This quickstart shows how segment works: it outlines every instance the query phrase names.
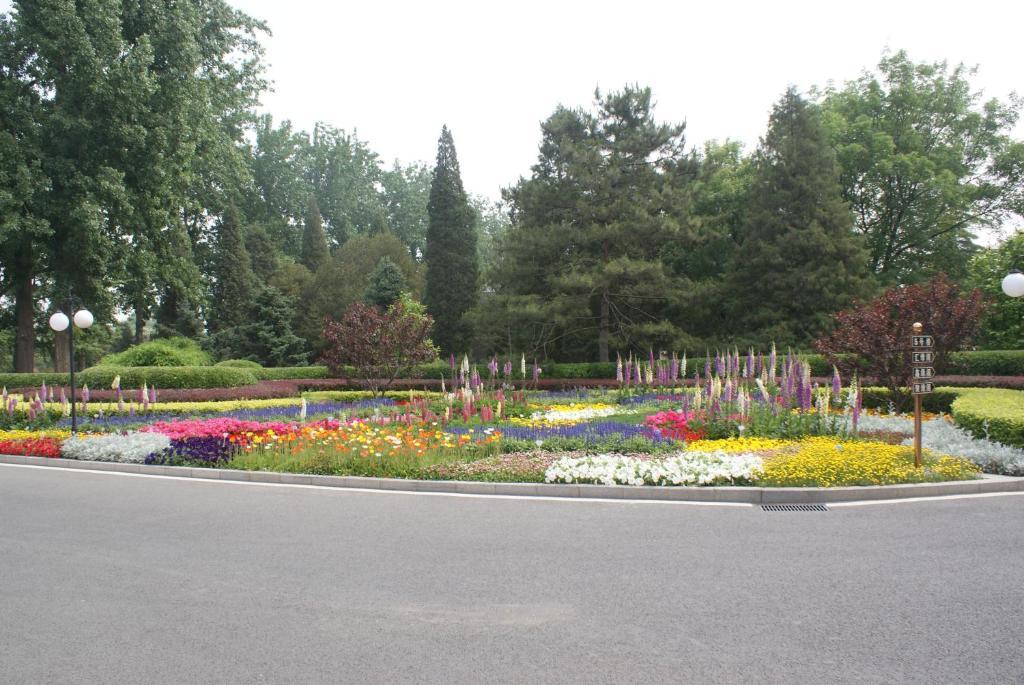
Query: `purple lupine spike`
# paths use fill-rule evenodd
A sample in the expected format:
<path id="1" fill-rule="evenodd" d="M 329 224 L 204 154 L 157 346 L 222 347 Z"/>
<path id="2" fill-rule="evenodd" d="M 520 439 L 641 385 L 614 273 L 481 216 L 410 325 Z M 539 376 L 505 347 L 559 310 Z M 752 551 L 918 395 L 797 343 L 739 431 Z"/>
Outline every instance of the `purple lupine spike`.
<path id="1" fill-rule="evenodd" d="M 746 363 L 746 367 L 749 374 L 745 373 L 745 377 L 751 377 L 756 374 L 755 366 L 756 360 L 754 353 L 753 348 L 749 348 Z"/>
<path id="2" fill-rule="evenodd" d="M 649 364 L 652 369 L 655 365 L 655 358 L 653 352 L 653 348 L 649 348 Z"/>
<path id="3" fill-rule="evenodd" d="M 711 359 L 708 351 L 706 351 L 705 358 L 705 364 L 704 375 L 706 378 L 711 376 Z"/>
<path id="4" fill-rule="evenodd" d="M 39 394 L 44 398 L 48 397 L 47 396 L 47 387 L 45 381 L 46 380 L 43 380 L 40 387 L 40 392 Z"/>
<path id="5" fill-rule="evenodd" d="M 451 353 L 450 356 L 449 361 L 449 365 L 451 370 L 454 370 L 456 366 L 456 362 L 455 358 L 454 353 Z"/>
<path id="6" fill-rule="evenodd" d="M 507 360 L 504 365 L 503 371 L 506 378 L 510 377 L 512 373 L 513 365 L 511 360 Z"/>
<path id="7" fill-rule="evenodd" d="M 723 393 L 722 398 L 725 403 L 731 402 L 733 398 L 732 395 L 732 384 L 731 380 L 727 379 L 723 385 Z"/>
<path id="8" fill-rule="evenodd" d="M 87 384 L 82 387 L 81 397 L 83 403 L 88 403 L 90 398 L 90 392 Z"/>
<path id="9" fill-rule="evenodd" d="M 627 388 L 630 384 L 632 379 L 632 373 L 633 363 L 631 355 L 625 363 L 624 370 L 624 377 Z"/>
<path id="10" fill-rule="evenodd" d="M 493 357 L 488 366 L 488 370 L 492 379 L 497 376 L 498 372 L 498 361 L 496 357 Z"/>
<path id="11" fill-rule="evenodd" d="M 720 377 L 724 375 L 724 369 L 725 371 L 724 363 L 721 356 L 719 352 L 716 352 L 715 359 L 715 375 Z"/>
<path id="12" fill-rule="evenodd" d="M 616 371 L 616 381 L 621 385 L 623 382 L 623 363 L 620 355 L 617 354 Z"/>
<path id="13" fill-rule="evenodd" d="M 155 386 L 150 386 L 150 395 L 149 399 L 151 404 L 155 404 L 157 401 L 157 392 Z"/>
<path id="14" fill-rule="evenodd" d="M 638 361 L 634 368 L 635 372 L 635 381 L 637 385 L 643 385 L 643 373 L 641 367 L 642 363 Z"/>
<path id="15" fill-rule="evenodd" d="M 669 371 L 670 380 L 674 383 L 679 377 L 679 361 L 675 353 L 673 353 L 673 356 L 670 362 Z"/>
<path id="16" fill-rule="evenodd" d="M 832 392 L 834 397 L 838 399 L 841 393 L 842 386 L 841 383 L 841 378 L 837 367 L 833 365 Z"/>

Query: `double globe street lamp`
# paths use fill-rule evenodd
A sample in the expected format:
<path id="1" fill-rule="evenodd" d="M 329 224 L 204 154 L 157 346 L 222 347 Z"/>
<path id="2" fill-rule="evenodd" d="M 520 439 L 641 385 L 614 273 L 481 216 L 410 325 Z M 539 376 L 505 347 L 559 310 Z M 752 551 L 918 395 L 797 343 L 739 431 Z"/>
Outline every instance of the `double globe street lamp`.
<path id="1" fill-rule="evenodd" d="M 73 313 L 71 319 L 63 310 L 73 310 L 70 299 L 66 306 L 54 313 L 49 319 L 49 326 L 57 333 L 69 330 L 69 366 L 71 401 L 71 431 L 74 435 L 77 430 L 76 399 L 74 341 L 74 328 L 88 329 L 94 324 L 94 318 L 92 313 L 83 308 Z"/>

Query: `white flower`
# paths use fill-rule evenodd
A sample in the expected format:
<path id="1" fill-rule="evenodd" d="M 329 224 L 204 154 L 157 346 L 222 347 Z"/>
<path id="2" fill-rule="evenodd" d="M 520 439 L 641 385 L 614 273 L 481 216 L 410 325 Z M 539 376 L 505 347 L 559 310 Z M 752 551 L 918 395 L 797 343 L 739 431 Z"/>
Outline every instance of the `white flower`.
<path id="1" fill-rule="evenodd" d="M 702 452 L 692 451 L 679 453 L 665 458 L 645 460 L 621 455 L 602 454 L 578 458 L 564 458 L 556 461 L 546 470 L 545 477 L 546 482 L 639 485 L 721 485 L 754 479 L 762 470 L 763 464 L 761 458 L 751 454 L 733 454 L 722 452 Z"/>
<path id="2" fill-rule="evenodd" d="M 143 463 L 150 454 L 162 451 L 170 446 L 170 439 L 163 434 L 147 432 L 134 432 L 123 435 L 117 434 L 90 436 L 72 436 L 65 440 L 61 448 L 62 457 L 71 459 L 135 463 Z"/>

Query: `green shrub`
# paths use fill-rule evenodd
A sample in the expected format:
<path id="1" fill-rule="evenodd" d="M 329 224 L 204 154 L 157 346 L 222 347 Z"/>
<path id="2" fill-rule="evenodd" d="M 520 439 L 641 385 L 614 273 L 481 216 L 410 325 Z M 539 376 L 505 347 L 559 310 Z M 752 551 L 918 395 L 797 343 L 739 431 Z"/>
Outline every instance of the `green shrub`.
<path id="1" fill-rule="evenodd" d="M 263 366 L 259 363 L 251 360 L 243 359 L 231 359 L 218 362 L 215 366 L 219 367 L 238 368 L 258 370 L 263 369 Z"/>
<path id="2" fill-rule="evenodd" d="M 983 375 L 1024 375 L 1024 350 L 995 350 L 993 351 L 979 351 L 955 352 L 950 355 L 950 368 L 948 372 L 952 374 L 985 376 Z"/>
<path id="3" fill-rule="evenodd" d="M 140 367 L 162 367 L 207 366 L 213 362 L 210 357 L 195 341 L 185 338 L 165 338 L 151 341 L 130 347 L 122 352 L 108 355 L 100 360 L 99 366 Z"/>
<path id="4" fill-rule="evenodd" d="M 933 393 L 922 395 L 922 407 L 924 411 L 935 413 L 949 413 L 952 405 L 956 399 L 966 392 L 966 389 L 946 387 L 938 387 Z M 873 387 L 865 387 L 862 391 L 862 403 L 865 408 L 884 410 L 888 408 L 892 400 L 891 393 L 887 388 Z"/>
<path id="5" fill-rule="evenodd" d="M 952 404 L 952 415 L 956 423 L 977 437 L 984 437 L 1006 445 L 1024 448 L 1024 392 L 1015 390 L 984 388 L 975 388 L 963 392 Z"/>
<path id="6" fill-rule="evenodd" d="M 87 384 L 94 388 L 109 388 L 115 376 L 120 376 L 121 388 L 134 388 L 141 387 L 143 383 L 163 389 L 181 389 L 234 387 L 255 384 L 258 379 L 252 370 L 226 367 L 206 366 L 162 367 L 158 366 L 140 367 L 94 366 L 76 375 L 78 384 Z"/>
<path id="7" fill-rule="evenodd" d="M 69 385 L 69 374 L 65 373 L 40 372 L 38 373 L 0 373 L 0 387 L 5 387 L 9 390 L 25 388 L 37 388 L 44 382 L 48 385 Z"/>
<path id="8" fill-rule="evenodd" d="M 304 379 L 320 379 L 329 377 L 325 366 L 306 366 L 304 367 L 266 367 L 252 370 L 259 380 L 281 380 Z"/>

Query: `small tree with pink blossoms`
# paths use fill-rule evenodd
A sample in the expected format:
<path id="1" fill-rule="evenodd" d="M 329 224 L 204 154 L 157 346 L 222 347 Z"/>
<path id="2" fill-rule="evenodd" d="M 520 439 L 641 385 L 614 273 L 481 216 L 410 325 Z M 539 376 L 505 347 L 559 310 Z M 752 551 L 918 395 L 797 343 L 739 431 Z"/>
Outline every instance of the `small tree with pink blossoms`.
<path id="1" fill-rule="evenodd" d="M 397 377 L 415 365 L 437 360 L 438 351 L 430 339 L 433 320 L 424 310 L 422 305 L 404 294 L 401 298 L 385 310 L 356 301 L 346 309 L 340 320 L 327 319 L 324 331 L 325 349 L 321 359 L 334 377 L 343 377 L 346 365 L 351 366 L 355 376 L 376 394 L 380 394 L 390 386 Z"/>
<path id="2" fill-rule="evenodd" d="M 978 331 L 984 304 L 981 292 L 977 290 L 962 294 L 957 284 L 941 273 L 932 280 L 914 285 L 891 288 L 872 301 L 855 308 L 839 312 L 835 317 L 835 331 L 815 343 L 817 349 L 847 374 L 856 373 L 889 389 L 894 402 L 901 410 L 908 405 L 910 397 L 907 387 L 912 372 L 911 353 L 912 324 L 916 322 L 923 323 L 923 333 L 934 337 L 935 366 L 940 373 L 948 364 L 949 353 L 965 346 Z"/>

